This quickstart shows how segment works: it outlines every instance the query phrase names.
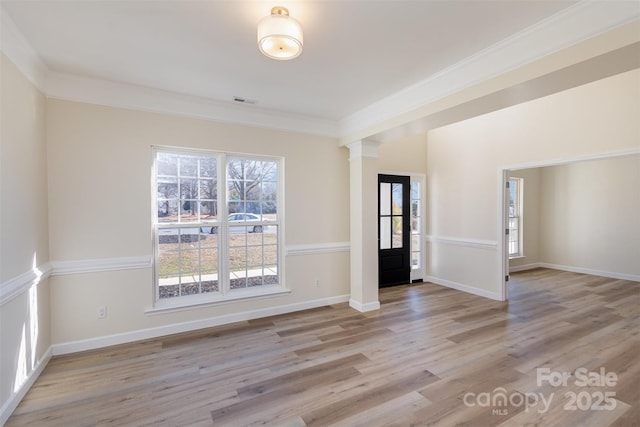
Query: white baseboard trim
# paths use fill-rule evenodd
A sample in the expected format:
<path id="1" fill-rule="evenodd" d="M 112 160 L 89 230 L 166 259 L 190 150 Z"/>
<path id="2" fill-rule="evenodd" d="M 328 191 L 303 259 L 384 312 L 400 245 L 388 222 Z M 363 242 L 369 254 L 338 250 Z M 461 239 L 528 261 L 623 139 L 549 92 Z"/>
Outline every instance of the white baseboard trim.
<path id="1" fill-rule="evenodd" d="M 53 355 L 60 355 L 95 349 L 138 341 L 147 339 L 151 339 L 173 334 L 193 331 L 206 328 L 282 314 L 341 303 L 349 301 L 349 295 L 342 295 L 331 297 L 249 311 L 235 313 L 198 320 L 173 324 L 87 339 L 61 343 L 53 345 Z"/>
<path id="2" fill-rule="evenodd" d="M 541 267 L 540 263 L 528 263 L 530 264 L 525 264 L 517 266 L 509 267 L 509 271 L 510 273 L 514 272 L 518 272 L 530 270 Z"/>
<path id="3" fill-rule="evenodd" d="M 361 303 L 350 298 L 349 302 L 349 306 L 361 312 L 365 312 L 374 311 L 380 309 L 380 302 L 378 301 L 367 303 Z"/>
<path id="4" fill-rule="evenodd" d="M 546 268 L 577 273 L 606 277 L 615 279 L 619 279 L 640 282 L 640 275 L 633 275 L 629 274 L 605 271 L 587 268 L 554 264 L 550 263 L 543 263 L 538 263 L 538 267 Z"/>
<path id="5" fill-rule="evenodd" d="M 428 282 L 458 290 L 475 295 L 499 301 L 504 301 L 504 299 L 497 293 L 481 289 L 467 285 L 452 281 L 431 276 L 428 276 L 423 279 L 425 283 Z"/>
<path id="6" fill-rule="evenodd" d="M 0 408 L 0 426 L 3 426 L 7 421 L 13 412 L 40 375 L 48 363 L 52 356 L 52 347 L 49 347 L 43 355 L 38 361 L 35 367 L 28 375 L 25 381 L 20 385 L 19 389 L 13 392 L 8 399 Z"/>
<path id="7" fill-rule="evenodd" d="M 533 263 L 517 266 L 509 267 L 509 273 L 525 271 L 537 268 L 545 268 L 563 271 L 578 273 L 624 280 L 640 282 L 640 275 L 634 275 L 586 268 L 541 262 Z"/>

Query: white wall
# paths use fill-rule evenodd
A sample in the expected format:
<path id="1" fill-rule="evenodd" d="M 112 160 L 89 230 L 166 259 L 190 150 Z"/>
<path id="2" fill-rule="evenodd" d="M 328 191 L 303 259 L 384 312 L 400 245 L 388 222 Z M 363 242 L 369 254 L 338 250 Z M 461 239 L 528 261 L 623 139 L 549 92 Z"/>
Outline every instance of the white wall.
<path id="1" fill-rule="evenodd" d="M 498 247 L 501 230 L 498 201 L 501 190 L 501 170 L 520 168 L 538 163 L 574 159 L 617 152 L 640 150 L 640 128 L 637 121 L 640 116 L 640 71 L 634 70 L 529 102 L 433 130 L 428 134 L 428 174 L 427 178 L 429 199 L 428 228 L 432 238 L 429 253 L 429 273 L 434 281 L 494 298 L 501 298 L 502 289 L 501 252 Z"/>
<path id="2" fill-rule="evenodd" d="M 602 275 L 640 278 L 640 192 L 637 187 L 640 182 L 640 155 L 620 158 L 573 163 L 568 165 L 542 168 L 541 177 L 541 191 L 542 195 L 540 209 L 541 239 L 540 262 L 577 270 L 588 270 Z"/>
<path id="3" fill-rule="evenodd" d="M 14 408 L 50 355 L 49 302 L 49 284 L 46 278 L 49 258 L 48 237 L 47 176 L 45 134 L 45 98 L 18 70 L 10 60 L 1 53 L 0 181 L 0 426 Z"/>
<path id="4" fill-rule="evenodd" d="M 262 129 L 50 99 L 47 103 L 47 128 L 51 246 L 51 257 L 55 265 L 81 266 L 86 259 L 97 271 L 100 264 L 120 264 L 121 268 L 110 271 L 55 275 L 51 278 L 52 334 L 54 350 L 69 351 L 234 320 L 251 315 L 267 315 L 274 306 L 286 310 L 330 302 L 337 298 L 347 301 L 349 290 L 349 185 L 348 150 L 339 147 L 336 139 Z M 175 146 L 285 157 L 285 249 L 299 253 L 285 257 L 285 284 L 292 291 L 288 295 L 235 302 L 181 311 L 150 314 L 144 311 L 152 306 L 152 270 L 149 266 L 125 270 L 125 265 L 140 259 L 150 259 L 152 254 L 150 165 L 152 145 Z M 106 319 L 97 319 L 96 309 L 106 304 L 108 314 Z M 320 287 L 315 287 L 315 278 L 320 279 Z"/>

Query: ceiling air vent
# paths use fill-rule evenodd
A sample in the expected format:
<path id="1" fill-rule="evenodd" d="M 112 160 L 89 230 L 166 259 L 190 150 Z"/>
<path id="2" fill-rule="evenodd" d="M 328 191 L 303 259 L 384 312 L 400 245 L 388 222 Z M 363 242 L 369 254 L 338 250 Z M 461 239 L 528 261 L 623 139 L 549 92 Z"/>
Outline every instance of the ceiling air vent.
<path id="1" fill-rule="evenodd" d="M 252 104 L 252 105 L 257 103 L 257 100 L 249 99 L 241 97 L 234 96 L 233 101 L 235 102 L 247 104 Z"/>

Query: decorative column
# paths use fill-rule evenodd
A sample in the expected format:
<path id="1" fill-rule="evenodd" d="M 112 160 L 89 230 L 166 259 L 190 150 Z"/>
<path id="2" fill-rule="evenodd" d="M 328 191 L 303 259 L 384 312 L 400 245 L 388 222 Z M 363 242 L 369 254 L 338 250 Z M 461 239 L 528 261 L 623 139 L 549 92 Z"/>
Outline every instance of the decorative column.
<path id="1" fill-rule="evenodd" d="M 380 308 L 378 297 L 378 199 L 378 176 L 377 163 L 379 142 L 361 140 L 346 144 L 350 151 L 350 241 L 351 293 L 349 304 L 352 308 L 362 312 L 376 310 Z"/>

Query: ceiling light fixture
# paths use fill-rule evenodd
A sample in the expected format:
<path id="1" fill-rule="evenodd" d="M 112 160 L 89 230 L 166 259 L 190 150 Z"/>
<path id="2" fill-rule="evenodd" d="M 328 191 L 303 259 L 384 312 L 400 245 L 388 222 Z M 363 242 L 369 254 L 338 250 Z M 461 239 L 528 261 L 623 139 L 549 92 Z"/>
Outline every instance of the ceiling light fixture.
<path id="1" fill-rule="evenodd" d="M 302 29 L 299 22 L 289 16 L 289 12 L 287 8 L 280 6 L 276 6 L 271 9 L 271 15 L 264 17 L 258 24 L 258 29 L 257 36 L 259 49 L 265 55 L 270 58 L 278 60 L 287 60 L 295 58 L 302 52 L 303 44 L 303 36 Z"/>

